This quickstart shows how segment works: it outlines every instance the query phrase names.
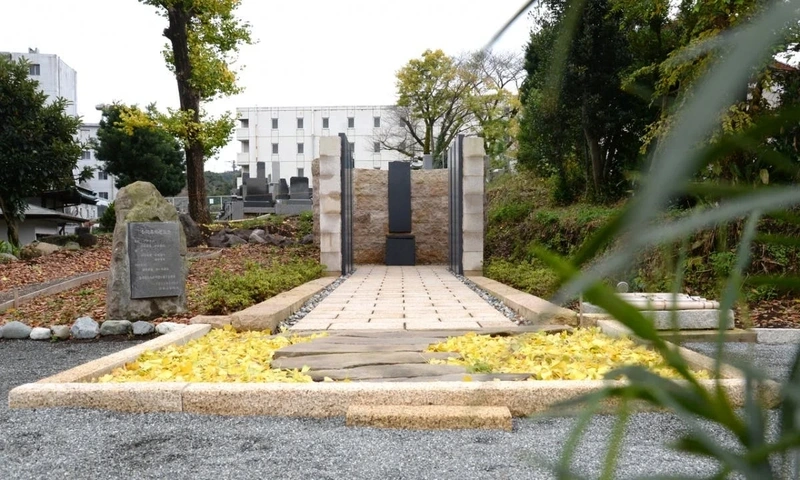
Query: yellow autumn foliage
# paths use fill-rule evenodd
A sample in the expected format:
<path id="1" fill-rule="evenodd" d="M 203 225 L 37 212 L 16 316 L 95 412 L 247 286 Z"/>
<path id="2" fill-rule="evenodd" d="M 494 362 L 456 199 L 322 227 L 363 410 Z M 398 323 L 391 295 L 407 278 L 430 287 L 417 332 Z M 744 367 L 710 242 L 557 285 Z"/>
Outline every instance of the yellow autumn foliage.
<path id="1" fill-rule="evenodd" d="M 293 344 L 308 342 L 325 334 L 319 334 L 301 337 L 280 335 L 271 336 L 263 332 L 244 332 L 238 333 L 229 325 L 223 329 L 213 330 L 203 337 L 189 342 L 181 346 L 170 346 L 161 350 L 146 352 L 135 361 L 97 379 L 99 383 L 146 382 L 259 382 L 279 382 L 302 383 L 311 382 L 312 378 L 306 374 L 309 369 L 297 370 L 271 369 L 271 361 L 276 350 Z"/>
<path id="2" fill-rule="evenodd" d="M 492 337 L 488 335 L 479 335 L 473 332 L 432 345 L 427 350 L 431 352 L 458 352 L 462 358 L 434 359 L 429 363 L 466 366 L 476 373 L 532 373 L 530 380 L 601 380 L 606 373 L 622 366 L 635 365 L 642 366 L 662 376 L 669 378 L 678 378 L 677 372 L 666 366 L 662 358 L 658 353 L 636 344 L 628 338 L 613 338 L 602 333 L 599 328 L 587 328 L 553 334 L 539 332 L 507 337 Z M 708 378 L 707 371 L 694 372 L 697 378 Z"/>

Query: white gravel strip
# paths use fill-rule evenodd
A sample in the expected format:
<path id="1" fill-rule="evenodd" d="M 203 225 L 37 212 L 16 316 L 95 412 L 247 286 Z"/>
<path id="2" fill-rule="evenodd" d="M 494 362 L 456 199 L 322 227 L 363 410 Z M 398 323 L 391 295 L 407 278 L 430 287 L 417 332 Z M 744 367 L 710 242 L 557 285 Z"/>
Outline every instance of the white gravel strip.
<path id="1" fill-rule="evenodd" d="M 482 289 L 473 282 L 464 276 L 453 273 L 453 275 L 468 287 L 475 292 L 484 300 L 492 306 L 507 318 L 519 325 L 527 324 L 527 321 L 513 310 L 507 306 L 500 300 L 491 294 Z"/>
<path id="2" fill-rule="evenodd" d="M 287 329 L 294 325 L 307 315 L 309 313 L 334 290 L 352 275 L 352 273 L 347 275 L 341 276 L 307 301 L 300 309 L 279 324 L 278 330 Z"/>

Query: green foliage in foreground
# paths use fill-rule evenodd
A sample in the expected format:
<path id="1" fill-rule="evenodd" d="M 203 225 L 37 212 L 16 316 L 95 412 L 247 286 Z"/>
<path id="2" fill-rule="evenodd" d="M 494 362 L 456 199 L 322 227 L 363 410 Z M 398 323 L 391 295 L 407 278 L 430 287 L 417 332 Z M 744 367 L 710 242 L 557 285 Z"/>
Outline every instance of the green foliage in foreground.
<path id="1" fill-rule="evenodd" d="M 697 380 L 680 350 L 665 341 L 650 319 L 616 295 L 606 280 L 631 267 L 640 253 L 655 248 L 675 249 L 677 253 L 670 291 L 683 292 L 686 284 L 684 273 L 694 253 L 697 232 L 738 229 L 735 243 L 718 242 L 709 267 L 725 277 L 719 288 L 720 312 L 732 308 L 744 290 L 755 287 L 800 289 L 800 276 L 753 271 L 754 248 L 770 246 L 773 255 L 790 264 L 793 253 L 776 247 L 800 247 L 797 235 L 764 231 L 763 219 L 778 216 L 799 229 L 800 189 L 770 181 L 778 170 L 789 183 L 800 178 L 797 148 L 779 140 L 778 149 L 766 148 L 777 137 L 796 128 L 800 111 L 789 102 L 778 102 L 773 110 L 746 108 L 734 98 L 757 99 L 759 84 L 753 75 L 773 63 L 773 55 L 798 42 L 800 12 L 796 2 L 680 2 L 678 18 L 686 28 L 686 46 L 653 73 L 669 75 L 657 79 L 656 89 L 672 96 L 676 83 L 681 87 L 675 100 L 666 97 L 658 128 L 652 130 L 658 140 L 632 199 L 567 256 L 533 244 L 529 252 L 556 271 L 564 283 L 555 299 L 573 298 L 579 294 L 608 312 L 636 336 L 649 343 L 682 378 L 681 382 L 662 378 L 638 367 L 624 367 L 608 374 L 607 378 L 625 377 L 626 381 L 609 385 L 562 405 L 581 412 L 553 470 L 557 479 L 585 478 L 576 468 L 574 457 L 593 415 L 606 407 L 616 408 L 617 418 L 609 436 L 600 479 L 614 479 L 631 411 L 645 403 L 648 407 L 667 410 L 682 422 L 671 448 L 683 455 L 696 455 L 708 460 L 711 471 L 701 478 L 786 479 L 800 477 L 800 350 L 779 382 L 772 381 L 746 358 L 732 363 L 743 372 L 743 389 L 733 397 L 721 382 Z M 554 33 L 558 37 L 542 98 L 558 98 L 570 75 L 569 49 L 586 46 L 576 21 L 564 21 Z M 665 208 L 671 200 L 688 193 L 713 200 L 707 207 L 672 216 Z M 671 3 L 615 1 L 617 7 L 629 14 L 658 11 L 671 16 Z M 712 378 L 717 378 L 723 364 L 724 333 L 717 335 Z M 569 2 L 568 11 L 580 20 L 585 5 L 597 5 L 601 0 Z M 658 471 L 653 478 L 691 478 Z M 778 422 L 770 423 L 767 408 L 776 408 Z M 591 69 L 580 73 L 592 76 Z"/>
<path id="2" fill-rule="evenodd" d="M 230 272 L 217 270 L 212 274 L 202 301 L 203 307 L 206 314 L 228 314 L 261 302 L 282 292 L 289 290 L 309 281 L 321 277 L 324 271 L 324 267 L 314 260 L 296 260 L 286 263 L 274 262 L 269 265 L 263 265 L 256 263 L 250 263 L 246 266 L 244 271 Z"/>

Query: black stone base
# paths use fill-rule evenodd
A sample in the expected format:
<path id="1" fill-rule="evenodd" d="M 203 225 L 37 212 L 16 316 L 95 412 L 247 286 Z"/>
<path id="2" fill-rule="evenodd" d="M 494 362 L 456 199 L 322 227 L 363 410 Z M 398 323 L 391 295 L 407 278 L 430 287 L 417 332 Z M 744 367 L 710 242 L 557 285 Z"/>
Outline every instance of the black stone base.
<path id="1" fill-rule="evenodd" d="M 386 236 L 386 247 L 385 264 L 389 266 L 414 266 L 416 261 L 415 254 L 415 236 L 412 234 L 391 234 Z"/>

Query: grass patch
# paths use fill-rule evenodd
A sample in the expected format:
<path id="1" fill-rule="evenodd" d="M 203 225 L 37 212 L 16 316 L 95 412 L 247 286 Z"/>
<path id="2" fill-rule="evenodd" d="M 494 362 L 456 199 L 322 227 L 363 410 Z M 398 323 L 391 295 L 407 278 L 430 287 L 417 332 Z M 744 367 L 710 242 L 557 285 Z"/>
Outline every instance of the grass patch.
<path id="1" fill-rule="evenodd" d="M 484 275 L 488 278 L 492 279 L 527 293 L 543 298 L 550 298 L 555 294 L 558 287 L 559 279 L 555 273 L 535 260 L 531 262 L 526 261 L 516 262 L 500 259 L 493 259 L 484 266 Z"/>
<path id="2" fill-rule="evenodd" d="M 463 358 L 434 359 L 429 362 L 435 364 L 467 366 L 473 373 L 520 373 L 531 374 L 530 380 L 602 380 L 607 373 L 624 366 L 635 365 L 644 367 L 659 375 L 669 378 L 680 378 L 676 372 L 666 366 L 663 359 L 658 353 L 636 344 L 628 338 L 613 338 L 602 333 L 599 328 L 588 328 L 553 334 L 539 332 L 506 337 L 483 335 L 478 335 L 473 332 L 430 346 L 428 352 L 457 352 Z M 693 372 L 697 378 L 709 378 L 707 371 Z"/>
<path id="3" fill-rule="evenodd" d="M 180 346 L 170 346 L 158 351 L 147 351 L 135 361 L 97 379 L 98 383 L 154 382 L 258 382 L 308 383 L 313 380 L 306 373 L 307 369 L 283 370 L 271 368 L 271 360 L 278 349 L 298 343 L 306 343 L 325 334 L 302 336 L 267 335 L 262 332 L 235 332 L 232 327 L 227 326 L 223 329 L 212 330 L 209 334 Z"/>
<path id="4" fill-rule="evenodd" d="M 217 270 L 211 276 L 208 283 L 208 287 L 202 301 L 204 311 L 209 314 L 228 314 L 261 302 L 279 293 L 296 287 L 311 280 L 321 277 L 325 268 L 315 260 L 307 259 L 293 260 L 286 262 L 273 262 L 266 265 L 250 262 L 246 264 L 243 270 L 234 272 Z"/>

